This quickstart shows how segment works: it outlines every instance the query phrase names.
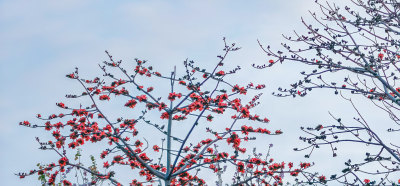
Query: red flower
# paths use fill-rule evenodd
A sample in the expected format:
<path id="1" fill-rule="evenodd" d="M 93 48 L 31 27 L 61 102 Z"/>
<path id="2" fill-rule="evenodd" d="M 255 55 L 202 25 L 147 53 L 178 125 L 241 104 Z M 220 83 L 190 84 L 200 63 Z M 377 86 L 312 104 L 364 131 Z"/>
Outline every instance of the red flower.
<path id="1" fill-rule="evenodd" d="M 221 76 L 225 75 L 225 72 L 224 71 L 220 71 L 216 73 L 216 76 Z"/>
<path id="2" fill-rule="evenodd" d="M 186 82 L 184 81 L 179 81 L 179 84 L 184 85 L 186 85 Z"/>
<path id="3" fill-rule="evenodd" d="M 131 100 L 129 100 L 125 105 L 125 106 L 130 108 L 134 108 L 137 103 L 137 101 L 133 99 Z"/>
<path id="4" fill-rule="evenodd" d="M 300 171 L 299 169 L 295 169 L 294 171 L 289 174 L 292 176 L 298 176 L 298 175 Z"/>
<path id="5" fill-rule="evenodd" d="M 368 179 L 364 179 L 364 181 L 366 184 L 370 183 L 370 180 Z"/>
<path id="6" fill-rule="evenodd" d="M 326 181 L 326 177 L 322 175 L 322 176 L 319 177 L 319 181 L 325 183 Z"/>
<path id="7" fill-rule="evenodd" d="M 103 151 L 100 156 L 101 160 L 102 158 L 103 160 L 108 153 L 108 151 Z"/>
<path id="8" fill-rule="evenodd" d="M 178 120 L 178 121 L 186 119 L 186 117 L 181 115 L 174 115 L 173 118 L 173 120 Z"/>
<path id="9" fill-rule="evenodd" d="M 72 185 L 71 182 L 70 182 L 67 180 L 63 180 L 63 185 L 66 186 L 71 186 Z"/>
<path id="10" fill-rule="evenodd" d="M 215 165 L 211 164 L 210 165 L 209 167 L 212 169 L 215 169 L 216 168 Z"/>
<path id="11" fill-rule="evenodd" d="M 161 102 L 158 108 L 160 111 L 166 108 L 167 105 L 163 102 Z"/>
<path id="12" fill-rule="evenodd" d="M 249 112 L 247 108 L 245 107 L 243 107 L 240 112 L 242 113 L 242 117 L 246 118 L 249 117 Z"/>
<path id="13" fill-rule="evenodd" d="M 78 138 L 76 142 L 81 145 L 85 144 L 84 143 L 84 139 L 83 138 L 79 138 L 79 140 Z"/>
<path id="14" fill-rule="evenodd" d="M 109 161 L 107 161 L 103 163 L 103 167 L 106 168 L 108 168 L 110 166 L 108 162 Z"/>
<path id="15" fill-rule="evenodd" d="M 66 108 L 65 107 L 64 103 L 60 102 L 61 103 L 57 103 L 56 105 L 62 108 Z"/>
<path id="16" fill-rule="evenodd" d="M 146 95 L 142 95 L 140 96 L 136 96 L 136 97 L 140 102 L 145 101 L 147 101 L 147 99 Z"/>
<path id="17" fill-rule="evenodd" d="M 381 61 L 382 60 L 384 56 L 384 54 L 380 53 L 379 52 L 378 57 Z"/>
<path id="18" fill-rule="evenodd" d="M 139 155 L 140 158 L 145 161 L 149 161 L 150 160 L 147 156 L 146 153 L 143 153 Z"/>
<path id="19" fill-rule="evenodd" d="M 71 74 L 66 75 L 66 77 L 71 78 L 71 79 L 75 78 L 75 76 L 72 72 Z"/>
<path id="20" fill-rule="evenodd" d="M 61 158 L 58 162 L 60 166 L 64 166 L 68 163 L 68 159 L 66 157 L 62 157 L 64 158 Z"/>
<path id="21" fill-rule="evenodd" d="M 28 121 L 24 121 L 19 123 L 21 124 L 19 125 L 30 126 L 30 122 Z M 46 128 L 45 128 L 46 130 L 48 129 Z"/>
<path id="22" fill-rule="evenodd" d="M 255 87 L 257 89 L 261 89 L 265 88 L 265 85 L 264 84 L 260 84 Z"/>
<path id="23" fill-rule="evenodd" d="M 57 123 L 53 125 L 53 126 L 57 128 L 58 129 L 62 127 L 63 129 L 63 124 L 60 122 Z"/>
<path id="24" fill-rule="evenodd" d="M 86 115 L 89 113 L 84 109 L 74 109 L 72 113 L 72 115 L 81 116 Z"/>
<path id="25" fill-rule="evenodd" d="M 269 60 L 269 63 L 272 64 L 274 63 L 274 60 L 270 59 L 272 60 Z"/>
<path id="26" fill-rule="evenodd" d="M 141 147 L 143 146 L 143 143 L 139 140 L 137 140 L 134 145 L 136 146 L 134 147 L 138 147 L 136 148 Z"/>
<path id="27" fill-rule="evenodd" d="M 237 85 L 235 85 L 232 90 L 232 92 L 240 92 L 238 93 L 246 95 L 247 91 L 244 87 L 240 87 Z"/>
<path id="28" fill-rule="evenodd" d="M 122 156 L 118 155 L 113 158 L 116 163 L 117 161 L 117 163 L 121 161 L 123 158 Z"/>
<path id="29" fill-rule="evenodd" d="M 176 97 L 181 98 L 182 94 L 181 93 L 177 94 L 174 92 L 173 93 L 169 93 L 168 99 L 171 101 L 174 101 Z"/>
<path id="30" fill-rule="evenodd" d="M 206 117 L 208 122 L 209 120 L 211 122 L 213 118 L 213 116 L 211 115 L 209 115 Z"/>
<path id="31" fill-rule="evenodd" d="M 300 166 L 301 168 L 305 169 L 310 166 L 312 165 L 309 163 L 301 163 Z"/>
<path id="32" fill-rule="evenodd" d="M 105 90 L 112 91 L 114 88 L 114 86 L 103 86 L 102 89 Z"/>
<path id="33" fill-rule="evenodd" d="M 162 114 L 160 118 L 163 119 L 168 119 L 169 118 L 169 114 L 166 112 L 162 113 Z"/>
<path id="34" fill-rule="evenodd" d="M 238 162 L 237 167 L 238 172 L 244 173 L 244 163 L 242 162 Z"/>
<path id="35" fill-rule="evenodd" d="M 59 139 L 60 135 L 60 131 L 58 130 L 54 131 L 53 131 L 52 135 L 57 139 Z"/>
<path id="36" fill-rule="evenodd" d="M 156 145 L 154 145 L 153 148 L 154 151 L 159 152 L 160 147 Z"/>
<path id="37" fill-rule="evenodd" d="M 61 148 L 64 143 L 64 142 L 60 140 L 61 141 L 57 141 L 56 143 L 56 146 L 58 149 Z"/>

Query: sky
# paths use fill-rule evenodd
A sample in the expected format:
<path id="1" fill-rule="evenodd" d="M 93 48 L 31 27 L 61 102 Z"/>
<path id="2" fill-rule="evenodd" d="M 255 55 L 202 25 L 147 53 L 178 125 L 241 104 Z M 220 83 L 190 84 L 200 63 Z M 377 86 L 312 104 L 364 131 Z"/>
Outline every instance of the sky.
<path id="1" fill-rule="evenodd" d="M 97 65 L 108 58 L 103 51 L 108 50 L 115 58 L 130 62 L 135 58 L 146 59 L 156 67 L 166 72 L 172 71 L 174 66 L 183 71 L 182 62 L 186 59 L 194 60 L 198 65 L 207 67 L 217 62 L 216 56 L 222 53 L 223 43 L 222 38 L 226 36 L 227 42 L 234 42 L 243 49 L 234 53 L 227 59 L 232 66 L 240 65 L 243 69 L 241 80 L 250 81 L 267 84 L 259 111 L 264 113 L 271 121 L 271 127 L 284 130 L 284 134 L 258 143 L 262 145 L 274 143 L 272 154 L 278 159 L 294 161 L 305 161 L 303 157 L 305 153 L 291 151 L 294 147 L 303 145 L 298 140 L 300 126 L 311 126 L 332 121 L 328 111 L 350 120 L 355 114 L 349 103 L 335 96 L 330 91 L 318 90 L 306 97 L 297 99 L 287 98 L 277 98 L 270 94 L 280 86 L 284 87 L 300 78 L 299 65 L 286 63 L 266 70 L 258 70 L 251 68 L 251 64 L 265 64 L 269 59 L 259 47 L 256 40 L 280 48 L 280 44 L 284 41 L 282 34 L 293 34 L 293 30 L 304 30 L 300 20 L 304 17 L 312 22 L 307 10 L 316 11 L 312 0 L 214 1 L 174 1 L 173 3 L 165 1 L 121 1 L 113 2 L 101 0 L 76 1 L 56 1 L 0 0 L 0 106 L 0 147 L 0 167 L 1 183 L 5 185 L 40 185 L 34 177 L 21 180 L 12 174 L 34 168 L 37 162 L 44 162 L 48 158 L 55 158 L 55 154 L 40 151 L 33 137 L 43 135 L 42 131 L 30 129 L 18 126 L 19 121 L 34 120 L 36 113 L 52 113 L 56 107 L 55 103 L 64 99 L 64 94 L 77 90 L 77 85 L 65 78 L 65 74 L 72 72 L 78 66 L 80 73 L 90 78 L 101 73 Z M 315 162 L 323 162 L 334 170 L 340 170 L 341 161 L 325 161 L 332 159 L 329 149 L 316 152 Z M 379 121 L 379 116 L 369 109 L 363 109 L 371 121 Z M 353 153 L 354 149 L 344 147 L 341 152 L 345 154 Z"/>

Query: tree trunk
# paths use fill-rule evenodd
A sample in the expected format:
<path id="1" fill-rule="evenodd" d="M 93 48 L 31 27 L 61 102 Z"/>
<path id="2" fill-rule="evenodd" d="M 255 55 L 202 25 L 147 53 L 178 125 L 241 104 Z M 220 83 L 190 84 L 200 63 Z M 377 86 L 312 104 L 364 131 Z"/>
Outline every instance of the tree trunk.
<path id="1" fill-rule="evenodd" d="M 164 180 L 165 186 L 170 186 L 171 184 L 171 180 Z"/>

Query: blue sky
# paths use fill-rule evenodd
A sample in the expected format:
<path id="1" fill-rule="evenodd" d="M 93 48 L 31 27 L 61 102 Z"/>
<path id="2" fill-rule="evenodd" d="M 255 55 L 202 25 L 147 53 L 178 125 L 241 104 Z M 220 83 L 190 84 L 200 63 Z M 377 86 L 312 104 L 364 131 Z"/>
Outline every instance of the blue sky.
<path id="1" fill-rule="evenodd" d="M 278 47 L 283 40 L 280 34 L 292 34 L 293 29 L 302 29 L 300 21 L 301 15 L 310 19 L 306 11 L 316 9 L 311 1 L 292 0 L 234 1 L 176 1 L 172 3 L 164 1 L 80 1 L 46 1 L 0 0 L 0 119 L 0 144 L 2 148 L 0 152 L 0 174 L 5 185 L 25 185 L 29 183 L 40 184 L 33 178 L 19 180 L 13 173 L 33 168 L 37 161 L 43 161 L 54 156 L 50 153 L 45 153 L 38 150 L 33 137 L 42 135 L 41 131 L 19 127 L 18 122 L 25 120 L 32 120 L 37 113 L 51 113 L 55 108 L 55 103 L 64 97 L 65 93 L 76 90 L 76 86 L 64 77 L 76 67 L 80 67 L 80 72 L 88 77 L 100 74 L 97 64 L 107 59 L 104 50 L 110 51 L 116 58 L 131 61 L 135 58 L 148 59 L 155 66 L 168 72 L 175 65 L 180 65 L 187 57 L 204 66 L 215 63 L 223 46 L 222 37 L 226 37 L 229 42 L 236 42 L 242 49 L 228 58 L 234 66 L 239 65 L 245 68 L 243 75 L 250 81 L 256 81 L 267 84 L 262 110 L 272 120 L 271 125 L 288 132 L 280 138 L 271 139 L 278 157 L 300 160 L 303 153 L 294 154 L 291 150 L 298 143 L 299 125 L 310 125 L 331 120 L 328 110 L 352 118 L 346 102 L 333 96 L 326 96 L 323 90 L 308 97 L 300 99 L 285 99 L 273 97 L 269 94 L 280 86 L 286 86 L 294 80 L 299 79 L 298 66 L 285 64 L 268 70 L 255 72 L 250 66 L 253 63 L 261 64 L 266 63 L 268 59 L 257 44 L 257 40 Z M 321 157 L 330 156 L 329 151 L 320 153 Z"/>

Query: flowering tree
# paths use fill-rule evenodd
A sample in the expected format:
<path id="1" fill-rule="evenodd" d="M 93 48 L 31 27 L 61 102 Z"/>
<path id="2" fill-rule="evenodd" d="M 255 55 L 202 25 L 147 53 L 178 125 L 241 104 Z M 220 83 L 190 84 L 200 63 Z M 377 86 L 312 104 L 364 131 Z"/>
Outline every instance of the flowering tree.
<path id="1" fill-rule="evenodd" d="M 48 150 L 57 154 L 60 158 L 43 164 L 38 164 L 38 168 L 25 173 L 16 174 L 22 178 L 28 176 L 37 175 L 43 184 L 53 185 L 59 183 L 71 186 L 72 179 L 78 184 L 88 184 L 111 183 L 115 185 L 122 185 L 118 178 L 130 176 L 130 185 L 154 184 L 177 185 L 206 185 L 205 177 L 214 174 L 218 185 L 228 182 L 227 175 L 234 185 L 253 184 L 273 185 L 282 184 L 282 179 L 285 174 L 296 176 L 300 174 L 307 174 L 304 170 L 312 165 L 308 163 L 300 163 L 296 169 L 291 162 L 276 163 L 270 156 L 268 144 L 257 150 L 246 150 L 257 146 L 246 142 L 260 135 L 278 135 L 282 133 L 279 129 L 272 132 L 264 127 L 269 120 L 254 113 L 251 110 L 259 104 L 258 100 L 261 94 L 256 95 L 244 102 L 249 91 L 263 89 L 264 85 L 255 85 L 251 83 L 245 86 L 230 83 L 224 79 L 239 70 L 240 66 L 230 71 L 222 70 L 228 53 L 238 50 L 235 44 L 227 45 L 224 38 L 225 47 L 223 55 L 218 56 L 219 62 L 210 71 L 196 67 L 193 61 L 184 61 L 185 72 L 180 76 L 176 69 L 169 75 L 162 75 L 145 61 L 136 59 L 132 67 L 123 67 L 122 61 L 117 61 L 107 52 L 109 59 L 100 65 L 104 78 L 84 79 L 78 74 L 78 70 L 66 76 L 83 87 L 83 94 L 70 94 L 66 97 L 80 102 L 60 103 L 55 104 L 65 112 L 58 114 L 51 114 L 47 117 L 37 115 L 38 120 L 45 124 L 37 124 L 26 121 L 20 122 L 22 126 L 39 129 L 51 134 L 49 140 L 37 139 L 42 150 Z M 82 150 L 89 145 L 95 146 L 99 154 L 90 157 L 92 164 L 88 167 L 82 157 Z M 118 111 L 108 112 L 112 100 L 121 107 Z M 96 158 L 101 158 L 101 167 L 97 166 Z M 132 172 L 126 173 L 124 167 L 128 167 Z"/>
<path id="2" fill-rule="evenodd" d="M 400 72 L 399 64 L 400 56 L 399 50 L 400 42 L 399 38 L 400 30 L 400 3 L 396 0 L 349 0 L 348 5 L 342 8 L 333 3 L 324 3 L 316 2 L 322 13 L 321 19 L 316 13 L 310 12 L 317 25 L 309 25 L 302 19 L 303 23 L 307 30 L 307 34 L 300 34 L 296 31 L 294 37 L 283 36 L 290 42 L 297 45 L 283 44 L 286 52 L 278 51 L 276 52 L 260 44 L 265 53 L 274 58 L 270 60 L 269 64 L 255 67 L 261 69 L 286 61 L 293 61 L 307 65 L 313 69 L 301 72 L 303 78 L 290 85 L 290 88 L 279 88 L 279 92 L 274 94 L 279 97 L 294 96 L 306 96 L 312 89 L 331 89 L 335 94 L 340 95 L 351 103 L 358 115 L 354 119 L 353 124 L 331 115 L 338 122 L 330 125 L 320 125 L 309 128 L 300 128 L 309 135 L 299 139 L 309 144 L 302 148 L 296 148 L 297 151 L 309 151 L 305 157 L 310 157 L 315 148 L 326 145 L 330 146 L 333 156 L 337 155 L 337 145 L 348 142 L 361 145 L 368 145 L 368 149 L 365 153 L 365 157 L 355 160 L 348 160 L 345 164 L 343 171 L 330 177 L 325 181 L 331 181 L 335 180 L 343 184 L 390 185 L 400 184 L 400 156 L 399 129 L 400 89 L 398 83 Z M 382 128 L 380 123 L 369 123 L 356 106 L 352 94 L 364 98 L 388 114 L 394 126 L 387 128 Z M 318 183 L 317 179 L 311 183 Z M 310 182 L 311 176 L 306 182 Z"/>

